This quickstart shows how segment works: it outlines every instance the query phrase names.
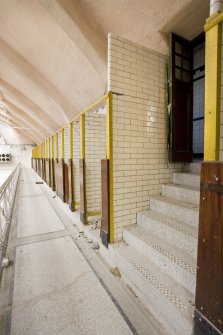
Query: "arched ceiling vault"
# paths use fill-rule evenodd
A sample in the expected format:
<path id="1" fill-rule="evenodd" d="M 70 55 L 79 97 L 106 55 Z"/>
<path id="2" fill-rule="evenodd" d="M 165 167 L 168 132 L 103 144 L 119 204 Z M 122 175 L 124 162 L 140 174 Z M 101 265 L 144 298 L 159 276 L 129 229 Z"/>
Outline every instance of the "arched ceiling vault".
<path id="1" fill-rule="evenodd" d="M 168 54 L 168 33 L 172 31 L 188 39 L 192 39 L 202 32 L 205 20 L 209 13 L 209 0 L 98 0 L 0 0 L 0 94 L 0 103 L 3 99 L 12 123 L 19 125 L 21 131 L 32 139 L 35 143 L 39 143 L 64 125 L 90 104 L 103 95 L 106 89 L 107 75 L 107 34 L 112 32 L 130 40 L 162 53 Z"/>

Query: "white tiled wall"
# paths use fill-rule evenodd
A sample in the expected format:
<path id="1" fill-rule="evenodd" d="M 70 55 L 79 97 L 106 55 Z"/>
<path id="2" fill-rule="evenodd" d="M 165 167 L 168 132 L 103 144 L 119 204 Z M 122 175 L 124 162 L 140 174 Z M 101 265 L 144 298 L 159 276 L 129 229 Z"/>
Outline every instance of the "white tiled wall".
<path id="1" fill-rule="evenodd" d="M 55 156 L 57 155 L 56 146 L 56 135 L 54 135 L 54 158 L 58 158 Z"/>
<path id="2" fill-rule="evenodd" d="M 73 126 L 73 178 L 74 176 L 73 181 L 74 193 L 75 203 L 80 202 L 80 193 L 79 174 L 79 159 L 81 158 L 80 145 L 80 122 L 78 121 L 74 121 Z"/>
<path id="3" fill-rule="evenodd" d="M 106 159 L 106 117 L 107 116 L 90 112 L 85 114 L 85 149 L 86 171 L 86 194 L 87 212 L 97 211 L 101 211 L 101 159 Z"/>
<path id="4" fill-rule="evenodd" d="M 222 39 L 221 56 L 221 96 L 220 113 L 220 147 L 219 160 L 223 161 L 223 31 L 222 34 Z M 223 23 L 222 25 L 222 31 L 223 29 Z"/>
<path id="5" fill-rule="evenodd" d="M 58 158 L 59 160 L 62 159 L 62 131 L 59 131 L 58 136 Z"/>
<path id="6" fill-rule="evenodd" d="M 166 75 L 166 57 L 141 46 L 135 44 L 109 33 L 108 58 L 108 90 L 113 91 L 113 146 L 114 168 L 114 238 L 117 240 L 122 238 L 122 228 L 127 225 L 136 223 L 136 213 L 149 208 L 149 199 L 151 195 L 155 195 L 160 193 L 162 183 L 166 183 L 171 181 L 173 171 L 181 169 L 179 165 L 169 165 L 167 156 L 166 111 L 165 101 L 166 95 L 165 87 Z"/>
<path id="7" fill-rule="evenodd" d="M 70 135 L 70 131 L 69 126 L 68 126 L 64 128 L 64 162 L 67 163 L 68 163 L 68 159 L 70 158 L 70 141 L 69 137 Z"/>

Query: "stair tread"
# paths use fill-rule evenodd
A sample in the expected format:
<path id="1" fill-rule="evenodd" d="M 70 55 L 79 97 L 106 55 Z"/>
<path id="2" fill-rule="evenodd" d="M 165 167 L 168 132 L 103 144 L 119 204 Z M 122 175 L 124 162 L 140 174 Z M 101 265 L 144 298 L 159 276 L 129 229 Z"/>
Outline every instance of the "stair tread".
<path id="1" fill-rule="evenodd" d="M 140 212 L 140 214 L 145 216 L 149 218 L 147 219 L 152 219 L 157 221 L 164 225 L 169 227 L 185 235 L 192 237 L 196 239 L 198 235 L 197 228 L 193 227 L 189 225 L 184 222 L 178 220 L 174 218 L 172 218 L 168 216 L 158 212 L 150 209 L 146 211 Z M 148 225 L 148 232 L 149 230 L 149 223 Z"/>
<path id="2" fill-rule="evenodd" d="M 200 188 L 195 186 L 190 186 L 181 184 L 171 183 L 167 183 L 169 184 L 164 184 L 164 186 L 167 186 L 174 187 L 187 190 L 196 191 L 200 192 Z"/>
<path id="3" fill-rule="evenodd" d="M 185 251 L 175 246 L 164 240 L 162 240 L 154 234 L 148 232 L 144 229 L 140 227 L 136 224 L 123 228 L 139 239 L 171 261 L 192 275 L 195 276 L 196 272 L 196 262 L 194 258 L 189 254 Z"/>
<path id="4" fill-rule="evenodd" d="M 143 275 L 146 281 L 150 283 L 156 291 L 157 291 L 170 303 L 176 308 L 188 319 L 192 322 L 192 317 L 194 310 L 194 295 L 181 285 L 174 279 L 164 272 L 158 267 L 152 263 L 149 259 L 145 259 L 134 247 L 127 245 L 122 242 L 114 245 L 113 246 L 117 252 L 125 258 L 128 263 Z"/>
<path id="5" fill-rule="evenodd" d="M 156 200 L 161 201 L 165 203 L 166 203 L 187 209 L 191 210 L 198 211 L 198 205 L 193 203 L 187 202 L 180 200 L 179 200 L 169 197 L 161 195 L 152 197 L 151 196 L 151 200 Z"/>
<path id="6" fill-rule="evenodd" d="M 173 172 L 174 175 L 178 174 L 183 175 L 181 174 L 185 175 L 198 176 L 200 176 L 200 173 L 198 172 L 189 172 L 185 171 L 187 172 L 181 171 L 183 172 Z"/>

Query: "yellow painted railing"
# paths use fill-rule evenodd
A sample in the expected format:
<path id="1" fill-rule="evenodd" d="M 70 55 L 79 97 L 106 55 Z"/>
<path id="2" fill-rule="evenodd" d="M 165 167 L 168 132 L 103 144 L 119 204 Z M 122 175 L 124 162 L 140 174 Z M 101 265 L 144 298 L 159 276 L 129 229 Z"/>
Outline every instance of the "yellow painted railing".
<path id="1" fill-rule="evenodd" d="M 204 28 L 206 33 L 205 58 L 205 117 L 204 140 L 204 160 L 219 160 L 220 138 L 220 111 L 221 89 L 221 67 L 222 29 L 223 13 L 217 13 L 207 19 L 207 22 Z"/>
<path id="2" fill-rule="evenodd" d="M 84 159 L 85 157 L 85 114 L 94 110 L 101 105 L 106 104 L 107 113 L 106 114 L 106 157 L 109 161 L 110 201 L 110 241 L 113 242 L 114 240 L 114 233 L 113 210 L 113 153 L 112 130 L 112 91 L 103 96 L 94 103 L 81 112 L 81 113 L 71 120 L 68 125 L 66 125 L 61 128 L 54 134 L 49 137 L 42 143 L 32 150 L 32 158 L 59 158 L 59 132 L 62 132 L 61 140 L 62 154 L 62 158 L 64 158 L 64 128 L 68 126 L 70 127 L 70 158 L 73 159 L 73 123 L 76 119 L 80 118 L 80 136 L 81 154 L 81 158 Z M 90 216 L 96 213 L 89 212 L 85 215 Z M 55 150 L 54 143 L 56 143 L 56 153 Z M 100 214 L 98 211 L 96 215 Z"/>

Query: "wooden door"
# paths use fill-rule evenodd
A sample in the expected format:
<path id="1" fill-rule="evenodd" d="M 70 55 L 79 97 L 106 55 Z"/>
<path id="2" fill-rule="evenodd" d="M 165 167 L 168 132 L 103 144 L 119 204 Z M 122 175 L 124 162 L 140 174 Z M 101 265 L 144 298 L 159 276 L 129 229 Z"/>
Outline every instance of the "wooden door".
<path id="1" fill-rule="evenodd" d="M 196 299 L 195 328 L 194 335 L 219 334 L 213 330 L 216 328 L 219 332 L 223 333 L 223 162 L 203 162 L 201 168 L 201 182 L 200 205 L 199 230 L 198 241 L 197 272 Z"/>
<path id="2" fill-rule="evenodd" d="M 170 152 L 170 160 L 173 162 L 192 162 L 193 155 L 192 152 L 192 115 L 193 117 L 192 106 L 192 50 L 190 42 L 172 33 L 171 43 L 172 51 L 171 59 L 172 61 L 171 68 L 172 88 L 170 84 L 172 102 L 171 103 L 172 107 L 170 119 L 170 144 L 169 148 Z"/>

